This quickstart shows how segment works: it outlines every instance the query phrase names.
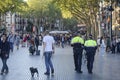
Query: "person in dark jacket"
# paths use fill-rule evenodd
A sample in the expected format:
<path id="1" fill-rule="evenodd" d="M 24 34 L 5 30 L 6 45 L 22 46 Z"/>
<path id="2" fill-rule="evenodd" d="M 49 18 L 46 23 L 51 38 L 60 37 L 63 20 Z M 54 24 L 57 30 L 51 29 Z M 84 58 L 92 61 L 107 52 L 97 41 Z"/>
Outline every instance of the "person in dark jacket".
<path id="1" fill-rule="evenodd" d="M 93 39 L 92 40 L 92 35 L 89 35 L 89 39 L 85 41 L 84 48 L 86 52 L 87 61 L 87 65 L 88 73 L 92 74 L 93 65 L 95 53 L 96 53 L 97 46 L 97 42 Z"/>
<path id="2" fill-rule="evenodd" d="M 39 36 L 37 35 L 36 34 L 35 41 L 36 50 L 38 50 L 39 42 Z"/>
<path id="3" fill-rule="evenodd" d="M 74 36 L 71 41 L 71 45 L 73 48 L 73 57 L 74 59 L 75 71 L 79 73 L 82 73 L 81 69 L 82 63 L 82 57 L 83 47 L 84 41 L 79 35 L 79 33 L 75 33 Z"/>
<path id="4" fill-rule="evenodd" d="M 4 72 L 5 73 L 7 74 L 8 72 L 7 59 L 9 58 L 10 46 L 8 41 L 7 40 L 7 35 L 5 34 L 3 34 L 1 39 L 0 46 L 0 51 L 1 49 L 0 56 L 3 64 L 1 72 L 1 74 L 2 76 Z"/>
<path id="5" fill-rule="evenodd" d="M 35 41 L 34 36 L 32 36 L 30 41 L 30 45 L 29 50 L 32 55 L 34 55 L 35 49 Z"/>

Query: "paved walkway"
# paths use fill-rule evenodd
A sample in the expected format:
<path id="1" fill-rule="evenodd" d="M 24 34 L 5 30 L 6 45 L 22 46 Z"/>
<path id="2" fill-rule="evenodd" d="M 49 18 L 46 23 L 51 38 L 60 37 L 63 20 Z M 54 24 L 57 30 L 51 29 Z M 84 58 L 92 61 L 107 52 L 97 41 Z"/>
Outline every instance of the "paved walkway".
<path id="1" fill-rule="evenodd" d="M 68 47 L 64 48 L 56 48 L 56 51 L 53 57 L 52 58 L 54 64 L 55 70 L 55 74 L 54 76 L 50 76 L 48 77 L 44 75 L 45 70 L 44 59 L 42 56 L 43 55 L 37 56 L 30 56 L 28 50 L 28 48 L 21 48 L 17 51 L 18 50 L 14 50 L 14 52 L 10 54 L 10 57 L 8 61 L 9 71 L 10 72 L 6 75 L 0 75 L 0 80 L 120 80 L 120 54 L 106 54 L 105 56 L 101 56 L 97 53 L 95 57 L 94 67 L 93 72 L 93 74 L 88 74 L 86 64 L 83 63 L 82 68 L 83 73 L 81 74 L 76 73 L 74 70 L 73 59 L 72 49 L 71 47 Z M 39 77 L 31 78 L 31 73 L 30 75 L 29 67 L 32 67 L 30 66 L 37 67 L 39 72 Z M 2 66 L 1 60 L 0 61 L 0 70 Z"/>

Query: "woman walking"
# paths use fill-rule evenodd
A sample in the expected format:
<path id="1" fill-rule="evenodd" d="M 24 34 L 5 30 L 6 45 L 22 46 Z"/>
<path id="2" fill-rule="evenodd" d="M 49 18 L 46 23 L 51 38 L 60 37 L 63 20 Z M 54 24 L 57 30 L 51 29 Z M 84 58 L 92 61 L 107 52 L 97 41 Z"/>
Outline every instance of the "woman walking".
<path id="1" fill-rule="evenodd" d="M 100 40 L 100 51 L 99 51 L 102 56 L 104 56 L 104 55 L 106 52 L 106 47 L 104 37 L 101 37 Z"/>
<path id="2" fill-rule="evenodd" d="M 6 39 L 7 37 L 5 33 L 4 35 L 3 33 L 2 38 L 0 45 L 1 52 L 0 56 L 3 64 L 1 72 L 1 74 L 2 76 L 4 72 L 5 73 L 7 74 L 9 70 L 7 64 L 7 60 L 9 57 L 10 47 L 9 43 Z"/>

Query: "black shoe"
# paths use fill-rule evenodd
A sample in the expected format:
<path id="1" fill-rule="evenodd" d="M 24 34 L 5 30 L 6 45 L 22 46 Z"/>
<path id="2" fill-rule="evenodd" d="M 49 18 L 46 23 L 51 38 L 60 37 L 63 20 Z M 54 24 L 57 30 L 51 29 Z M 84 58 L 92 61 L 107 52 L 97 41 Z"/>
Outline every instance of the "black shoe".
<path id="1" fill-rule="evenodd" d="M 77 68 L 75 68 L 75 71 L 77 71 Z"/>
<path id="2" fill-rule="evenodd" d="M 94 72 L 90 71 L 87 73 L 91 74 Z"/>
<path id="3" fill-rule="evenodd" d="M 48 76 L 51 74 L 47 72 L 43 73 Z"/>
<path id="4" fill-rule="evenodd" d="M 77 73 L 84 73 L 81 71 L 77 71 Z"/>
<path id="5" fill-rule="evenodd" d="M 54 74 L 54 69 L 52 69 L 51 72 L 51 74 Z"/>
<path id="6" fill-rule="evenodd" d="M 1 72 L 0 75 L 3 75 L 3 72 Z"/>

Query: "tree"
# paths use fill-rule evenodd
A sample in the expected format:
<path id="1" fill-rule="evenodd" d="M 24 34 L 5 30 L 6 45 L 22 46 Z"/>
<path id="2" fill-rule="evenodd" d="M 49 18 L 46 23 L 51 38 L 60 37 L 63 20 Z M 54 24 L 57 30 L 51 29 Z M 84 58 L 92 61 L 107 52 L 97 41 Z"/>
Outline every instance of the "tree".
<path id="1" fill-rule="evenodd" d="M 11 11 L 12 12 L 16 12 L 20 10 L 21 10 L 21 6 L 23 6 L 28 5 L 22 0 L 0 0 L 0 12 L 4 14 L 7 12 Z"/>
<path id="2" fill-rule="evenodd" d="M 99 9 L 99 4 L 100 0 L 54 0 L 55 3 L 61 7 L 62 7 L 61 11 L 63 9 L 65 11 L 64 9 L 68 10 L 72 15 L 74 17 L 78 20 L 78 22 L 82 24 L 86 24 L 87 26 L 88 32 L 91 33 L 95 34 L 95 32 L 97 29 L 96 30 L 97 26 L 98 26 L 96 20 L 97 22 L 96 18 L 97 20 L 97 13 Z"/>
<path id="3" fill-rule="evenodd" d="M 0 24 L 1 22 L 1 16 L 5 16 L 3 17 L 7 16 L 5 14 L 9 12 L 11 13 L 11 25 L 12 23 L 12 14 L 16 12 L 18 12 L 22 10 L 21 7 L 28 5 L 22 0 L 0 0 Z M 0 25 L 1 27 L 1 23 Z"/>
<path id="4" fill-rule="evenodd" d="M 76 28 L 78 23 L 77 22 L 75 18 L 65 18 L 67 19 L 63 19 L 64 29 L 65 30 L 69 30 L 73 31 L 77 29 L 78 28 Z"/>
<path id="5" fill-rule="evenodd" d="M 53 0 L 29 0 L 28 2 L 28 6 L 25 10 L 27 11 L 24 13 L 23 12 L 24 16 L 27 16 L 29 18 L 33 18 L 34 22 L 33 21 L 34 25 L 38 26 L 38 30 L 40 25 L 41 26 L 45 28 L 46 29 L 47 29 L 51 30 L 53 27 L 56 21 L 56 19 L 61 19 L 62 16 L 61 13 L 60 9 L 56 6 L 58 5 L 53 4 L 52 1 Z"/>

